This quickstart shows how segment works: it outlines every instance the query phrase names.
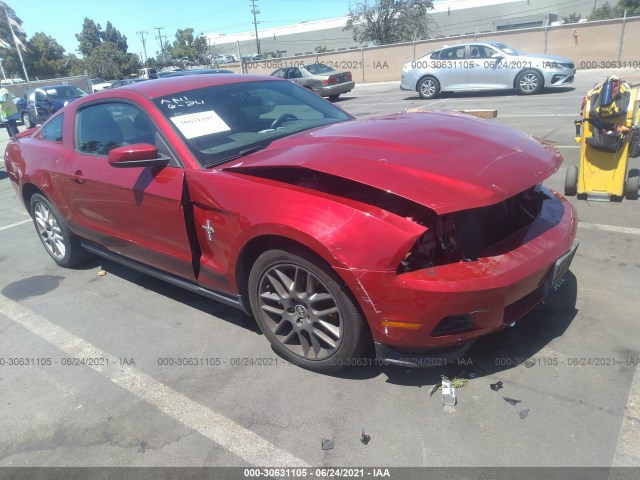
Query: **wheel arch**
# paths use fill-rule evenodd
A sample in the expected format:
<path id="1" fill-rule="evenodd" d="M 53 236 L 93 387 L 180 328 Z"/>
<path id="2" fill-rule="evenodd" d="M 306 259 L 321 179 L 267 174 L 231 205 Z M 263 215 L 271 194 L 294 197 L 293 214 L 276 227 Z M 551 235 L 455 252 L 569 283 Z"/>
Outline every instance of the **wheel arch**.
<path id="1" fill-rule="evenodd" d="M 237 259 L 235 275 L 237 288 L 242 300 L 243 306 L 246 312 L 251 312 L 248 294 L 248 282 L 251 269 L 257 258 L 266 251 L 275 249 L 284 250 L 317 262 L 321 266 L 340 284 L 360 313 L 365 322 L 368 333 L 373 339 L 371 329 L 365 311 L 347 282 L 332 266 L 330 262 L 316 251 L 304 244 L 293 239 L 273 234 L 267 234 L 251 238 L 243 247 Z"/>
<path id="2" fill-rule="evenodd" d="M 50 202 L 50 199 L 46 193 L 32 183 L 25 183 L 22 188 L 22 196 L 23 202 L 29 214 L 32 215 L 31 206 L 31 199 L 34 194 L 39 194 L 47 198 Z"/>

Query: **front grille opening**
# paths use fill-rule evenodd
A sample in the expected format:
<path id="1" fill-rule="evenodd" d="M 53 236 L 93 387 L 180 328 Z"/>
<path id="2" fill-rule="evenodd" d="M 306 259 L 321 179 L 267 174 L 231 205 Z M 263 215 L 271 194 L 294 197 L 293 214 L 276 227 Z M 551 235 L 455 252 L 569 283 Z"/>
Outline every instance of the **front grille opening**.
<path id="1" fill-rule="evenodd" d="M 489 249 L 532 223 L 540 214 L 544 201 L 550 198 L 536 186 L 497 204 L 438 217 L 430 224 L 427 232 L 423 235 L 401 262 L 396 273 L 401 273 L 463 261 L 468 262 L 477 261 Z"/>
<path id="2" fill-rule="evenodd" d="M 435 327 L 431 333 L 431 336 L 440 336 L 463 332 L 473 328 L 473 322 L 470 315 L 456 315 L 446 317 Z"/>

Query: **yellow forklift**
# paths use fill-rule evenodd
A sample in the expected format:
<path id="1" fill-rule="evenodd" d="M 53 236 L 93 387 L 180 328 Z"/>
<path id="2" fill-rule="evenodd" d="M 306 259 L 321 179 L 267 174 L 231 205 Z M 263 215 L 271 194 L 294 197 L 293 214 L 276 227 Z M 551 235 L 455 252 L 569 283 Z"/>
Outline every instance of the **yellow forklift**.
<path id="1" fill-rule="evenodd" d="M 580 155 L 579 166 L 570 166 L 566 172 L 564 192 L 569 197 L 577 194 L 579 198 L 600 201 L 621 201 L 623 196 L 630 200 L 637 200 L 640 183 L 640 169 L 628 169 L 629 159 L 640 156 L 640 117 L 638 84 L 634 85 L 626 83 L 613 74 L 604 82 L 597 85 L 587 93 L 582 106 L 582 120 L 575 121 L 576 133 L 575 141 L 580 144 Z"/>

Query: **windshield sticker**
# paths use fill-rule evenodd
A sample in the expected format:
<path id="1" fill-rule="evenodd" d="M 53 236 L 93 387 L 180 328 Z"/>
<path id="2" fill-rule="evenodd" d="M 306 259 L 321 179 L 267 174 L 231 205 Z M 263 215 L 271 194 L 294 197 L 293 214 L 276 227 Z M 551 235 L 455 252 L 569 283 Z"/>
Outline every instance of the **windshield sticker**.
<path id="1" fill-rule="evenodd" d="M 191 114 L 183 115 L 175 117 L 171 117 L 171 121 L 175 124 L 182 134 L 188 139 L 221 132 L 228 131 L 231 129 L 215 111 L 206 111 Z"/>
<path id="2" fill-rule="evenodd" d="M 185 96 L 181 97 L 166 99 L 162 99 L 160 102 L 161 105 L 166 105 L 170 109 L 174 109 L 177 107 L 190 107 L 194 105 L 203 105 L 205 101 L 199 100 L 190 100 Z"/>

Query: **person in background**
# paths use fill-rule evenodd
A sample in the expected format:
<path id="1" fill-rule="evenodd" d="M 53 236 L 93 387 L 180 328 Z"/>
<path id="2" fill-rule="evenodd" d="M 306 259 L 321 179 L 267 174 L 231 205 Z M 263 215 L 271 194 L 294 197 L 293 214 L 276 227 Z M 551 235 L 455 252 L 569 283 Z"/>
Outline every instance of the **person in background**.
<path id="1" fill-rule="evenodd" d="M 4 124 L 10 137 L 16 136 L 19 132 L 16 122 L 20 117 L 19 111 L 14 101 L 16 97 L 5 88 L 0 88 L 0 117 Z"/>

